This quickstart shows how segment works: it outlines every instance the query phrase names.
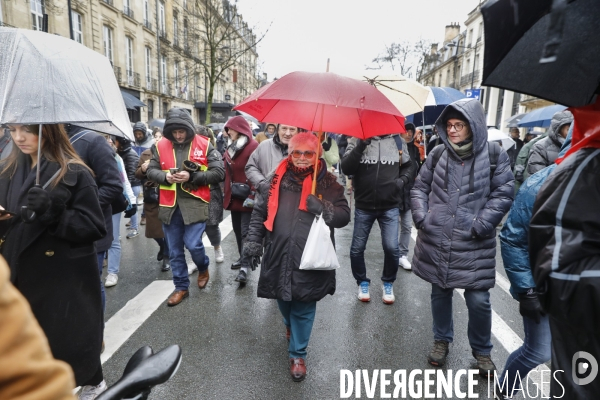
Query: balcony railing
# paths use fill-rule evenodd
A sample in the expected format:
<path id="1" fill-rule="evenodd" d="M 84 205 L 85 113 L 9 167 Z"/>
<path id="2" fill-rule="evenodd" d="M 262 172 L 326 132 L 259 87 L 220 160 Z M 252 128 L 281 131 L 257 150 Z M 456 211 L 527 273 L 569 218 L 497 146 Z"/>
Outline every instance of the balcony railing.
<path id="1" fill-rule="evenodd" d="M 109 6 L 114 6 L 113 0 L 100 0 L 106 4 L 111 5 Z"/>
<path id="2" fill-rule="evenodd" d="M 163 39 L 167 40 L 167 34 L 165 30 L 161 29 L 159 31 L 159 37 Z"/>
<path id="3" fill-rule="evenodd" d="M 113 66 L 114 73 L 118 83 L 121 83 L 122 78 L 121 73 L 121 68 L 117 66 Z"/>
<path id="4" fill-rule="evenodd" d="M 470 85 L 476 81 L 478 80 L 479 74 L 480 72 L 481 71 L 477 70 L 472 73 L 470 73 L 461 77 L 460 82 L 460 86 L 463 86 Z"/>
<path id="5" fill-rule="evenodd" d="M 130 7 L 126 6 L 124 6 L 123 10 L 123 14 L 124 14 L 129 17 L 133 19 L 134 18 L 134 14 L 132 9 Z"/>
<path id="6" fill-rule="evenodd" d="M 176 36 L 174 36 L 173 42 L 173 46 L 176 47 L 180 47 L 179 45 L 180 41 L 179 43 L 179 38 Z"/>
<path id="7" fill-rule="evenodd" d="M 137 88 L 140 88 L 141 84 L 141 78 L 139 73 L 134 73 L 133 76 L 134 77 L 133 82 L 133 86 Z"/>
<path id="8" fill-rule="evenodd" d="M 158 83 L 157 79 L 148 79 L 147 77 L 146 84 L 146 90 L 154 92 L 158 92 Z"/>
<path id="9" fill-rule="evenodd" d="M 172 89 L 172 85 L 170 84 L 162 84 L 162 93 L 166 95 L 171 96 L 173 95 Z"/>
<path id="10" fill-rule="evenodd" d="M 127 82 L 127 84 L 133 86 L 134 82 L 134 72 L 131 70 L 126 70 Z"/>
<path id="11" fill-rule="evenodd" d="M 143 26 L 149 30 L 152 30 L 152 26 L 151 22 L 145 19 L 144 18 Z"/>

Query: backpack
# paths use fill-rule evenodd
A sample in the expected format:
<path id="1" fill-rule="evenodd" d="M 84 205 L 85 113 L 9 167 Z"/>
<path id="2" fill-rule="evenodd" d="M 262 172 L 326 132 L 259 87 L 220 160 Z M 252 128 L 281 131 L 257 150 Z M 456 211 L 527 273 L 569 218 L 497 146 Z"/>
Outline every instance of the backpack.
<path id="1" fill-rule="evenodd" d="M 498 159 L 501 149 L 498 143 L 494 142 L 488 142 L 488 149 L 490 168 L 490 183 L 497 167 Z M 432 150 L 429 156 L 433 158 L 432 170 L 434 170 L 436 165 L 446 148 L 445 144 L 441 144 L 435 146 Z"/>

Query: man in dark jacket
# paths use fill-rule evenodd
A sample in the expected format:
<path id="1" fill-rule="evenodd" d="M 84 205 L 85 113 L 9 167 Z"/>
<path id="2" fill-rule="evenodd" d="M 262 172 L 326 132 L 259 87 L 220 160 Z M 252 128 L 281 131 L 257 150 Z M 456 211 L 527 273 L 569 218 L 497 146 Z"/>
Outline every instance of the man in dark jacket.
<path id="1" fill-rule="evenodd" d="M 399 248 L 399 266 L 406 270 L 412 270 L 411 264 L 407 257 L 408 255 L 408 249 L 410 242 L 412 226 L 412 215 L 410 207 L 410 191 L 412 188 L 420 166 L 420 154 L 419 150 L 414 143 L 415 126 L 411 123 L 405 124 L 406 133 L 400 135 L 398 139 L 405 142 L 398 147 L 401 152 L 404 145 L 410 157 L 410 162 L 414 164 L 413 174 L 410 178 L 410 183 L 406 184 L 403 189 L 400 204 L 399 202 L 400 225 Z"/>
<path id="2" fill-rule="evenodd" d="M 351 139 L 341 163 L 342 172 L 352 176 L 356 202 L 353 237 L 350 253 L 352 273 L 359 286 L 358 297 L 360 301 L 370 301 L 369 287 L 370 281 L 367 277 L 364 254 L 369 234 L 373 224 L 377 220 L 380 226 L 384 253 L 383 286 L 383 303 L 394 304 L 393 282 L 395 281 L 398 268 L 399 252 L 398 241 L 399 211 L 398 206 L 401 200 L 404 186 L 409 183 L 414 170 L 414 166 L 407 151 L 403 151 L 400 156 L 394 135 L 383 135 L 364 140 Z"/>
<path id="3" fill-rule="evenodd" d="M 491 337 L 492 313 L 489 290 L 495 283 L 496 228 L 512 204 L 514 180 L 510 167 L 510 161 L 506 152 L 498 148 L 499 153 L 493 175 L 491 169 L 485 117 L 481 103 L 473 99 L 464 99 L 455 102 L 446 107 L 436 122 L 438 134 L 445 147 L 436 159 L 436 149 L 422 166 L 411 193 L 411 207 L 415 224 L 419 231 L 412 260 L 413 272 L 432 285 L 431 304 L 433 319 L 434 347 L 428 357 L 428 362 L 436 367 L 445 365 L 449 344 L 453 339 L 452 298 L 454 289 L 464 289 L 464 295 L 469 313 L 468 335 L 470 344 L 481 375 L 488 376 L 496 369 L 490 357 L 492 348 Z"/>
<path id="4" fill-rule="evenodd" d="M 195 134 L 195 126 L 189 113 L 185 109 L 173 108 L 168 111 L 163 131 L 163 138 L 152 147 L 152 157 L 147 170 L 147 176 L 149 180 L 159 184 L 159 218 L 163 224 L 163 230 L 167 239 L 175 290 L 168 300 L 168 306 L 174 306 L 190 295 L 188 290 L 190 282 L 184 251 L 184 246 L 188 249 L 198 269 L 198 287 L 203 290 L 209 281 L 209 260 L 202 242 L 202 238 L 208 217 L 210 197 L 210 185 L 223 181 L 225 174 L 222 159 L 206 137 Z"/>
<path id="5" fill-rule="evenodd" d="M 515 142 L 515 146 L 514 146 L 507 150 L 511 164 L 511 168 L 514 168 L 518 155 L 524 144 L 523 140 L 520 139 L 520 132 L 518 128 L 514 127 L 510 131 L 511 137 Z"/>
<path id="6" fill-rule="evenodd" d="M 137 200 L 142 192 L 142 185 L 141 180 L 137 179 L 135 175 L 135 172 L 139 163 L 139 155 L 133 150 L 131 141 L 125 138 L 120 137 L 116 137 L 115 142 L 117 149 L 117 154 L 122 158 L 127 176 L 129 181 L 137 203 Z M 127 240 L 138 236 L 139 234 L 138 230 L 139 226 L 138 216 L 136 211 L 131 217 L 129 231 L 126 236 Z"/>
<path id="7" fill-rule="evenodd" d="M 94 173 L 96 183 L 98 187 L 98 196 L 103 215 L 106 228 L 106 236 L 95 242 L 98 259 L 99 274 L 102 275 L 103 263 L 106 251 L 110 248 L 113 240 L 112 209 L 111 204 L 119 199 L 123 194 L 123 187 L 120 180 L 118 166 L 114 157 L 114 153 L 103 136 L 95 132 L 78 127 L 70 124 L 67 128 L 69 137 L 74 148 L 79 156 Z M 103 282 L 101 280 L 102 299 L 103 309 L 105 308 L 105 294 Z"/>
<path id="8" fill-rule="evenodd" d="M 132 146 L 133 149 L 139 157 L 144 150 L 151 148 L 155 141 L 151 133 L 143 122 L 139 121 L 133 125 L 133 130 L 135 141 Z"/>
<path id="9" fill-rule="evenodd" d="M 551 120 L 551 124 L 546 137 L 534 144 L 529 155 L 527 166 L 528 175 L 532 175 L 553 163 L 556 159 L 565 140 L 570 126 L 573 121 L 573 116 L 570 111 L 566 110 L 555 113 Z"/>

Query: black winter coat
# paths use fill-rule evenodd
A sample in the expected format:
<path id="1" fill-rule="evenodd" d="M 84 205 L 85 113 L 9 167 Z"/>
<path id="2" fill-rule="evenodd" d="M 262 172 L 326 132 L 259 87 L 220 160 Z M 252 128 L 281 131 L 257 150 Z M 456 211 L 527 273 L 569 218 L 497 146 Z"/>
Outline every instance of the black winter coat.
<path id="1" fill-rule="evenodd" d="M 113 240 L 112 211 L 111 204 L 122 196 L 123 192 L 123 188 L 118 168 L 113 149 L 108 144 L 105 138 L 97 133 L 88 130 L 86 134 L 72 144 L 75 150 L 79 156 L 84 162 L 95 174 L 95 179 L 98 189 L 98 197 L 104 218 L 104 222 L 106 229 L 106 235 L 96 242 L 96 251 L 99 252 L 107 251 L 111 246 Z M 68 128 L 68 134 L 70 138 L 79 132 L 86 130 L 72 125 Z"/>
<path id="2" fill-rule="evenodd" d="M 490 166 L 485 118 L 481 103 L 471 98 L 452 103 L 442 113 L 436 123 L 440 138 L 446 147 L 435 166 L 431 156 L 422 166 L 411 193 L 411 206 L 414 224 L 419 229 L 412 262 L 414 273 L 426 281 L 444 288 L 456 288 L 480 290 L 492 288 L 495 284 L 496 228 L 511 206 L 514 194 L 514 177 L 511 171 L 509 158 L 505 151 L 501 150 L 493 177 L 490 182 Z M 461 160 L 449 144 L 444 117 L 452 108 L 466 116 L 473 133 L 473 154 Z"/>
<path id="3" fill-rule="evenodd" d="M 2 252 L 11 268 L 11 280 L 28 301 L 35 316 L 48 339 L 53 356 L 68 363 L 74 371 L 76 384 L 80 385 L 93 377 L 100 365 L 100 355 L 103 326 L 103 316 L 95 241 L 107 234 L 98 200 L 98 189 L 90 173 L 81 166 L 71 165 L 70 170 L 56 188 L 48 189 L 51 195 L 57 191 L 69 190 L 70 196 L 63 211 L 51 207 L 45 214 L 52 217 L 51 222 L 43 223 L 38 216 L 32 223 L 24 224 L 18 216 L 10 220 L 14 224 L 8 233 Z M 27 193 L 35 181 L 35 168 L 23 183 L 5 176 L 0 177 L 0 204 L 7 207 L 10 185 L 20 185 L 19 203 L 11 205 L 10 210 L 18 213 L 21 206 L 27 205 Z M 48 181 L 59 168 L 59 164 L 42 161 L 40 181 L 43 184 Z M 9 221 L 1 221 L 0 226 L 0 238 L 6 233 L 9 225 Z"/>
<path id="4" fill-rule="evenodd" d="M 122 158 L 127 176 L 128 179 L 132 187 L 141 186 L 142 182 L 135 175 L 136 170 L 139 163 L 139 157 L 137 153 L 132 149 L 131 144 L 129 144 L 122 149 L 117 151 L 118 155 Z"/>
<path id="5" fill-rule="evenodd" d="M 282 178 L 280 189 L 279 205 L 272 232 L 266 230 L 264 222 L 267 218 L 267 203 L 262 196 L 258 196 L 252 214 L 246 242 L 262 243 L 265 237 L 265 250 L 260 271 L 258 287 L 258 297 L 277 299 L 288 301 L 294 300 L 308 302 L 320 300 L 328 294 L 334 295 L 335 289 L 335 270 L 323 271 L 299 270 L 302 255 L 314 218 L 312 213 L 299 210 L 301 187 L 290 180 L 288 171 Z M 342 228 L 350 222 L 350 210 L 344 194 L 344 189 L 337 181 L 336 177 L 330 173 L 326 173 L 322 179 L 318 181 L 316 193 L 322 195 L 323 199 L 330 203 L 333 219 L 327 223 L 330 228 Z"/>

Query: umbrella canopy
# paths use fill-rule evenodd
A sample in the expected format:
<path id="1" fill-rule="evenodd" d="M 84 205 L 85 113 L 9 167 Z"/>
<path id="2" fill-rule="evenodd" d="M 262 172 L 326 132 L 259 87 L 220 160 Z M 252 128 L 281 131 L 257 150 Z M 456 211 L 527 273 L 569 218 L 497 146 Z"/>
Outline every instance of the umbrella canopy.
<path id="1" fill-rule="evenodd" d="M 488 131 L 488 141 L 501 141 L 502 147 L 505 151 L 511 148 L 515 145 L 515 141 L 507 134 L 499 130 L 491 127 Z"/>
<path id="2" fill-rule="evenodd" d="M 363 72 L 357 79 L 366 82 L 380 90 L 392 103 L 400 111 L 405 115 L 421 112 L 425 106 L 427 100 L 430 93 L 429 89 L 416 81 L 404 77 L 400 75 L 387 74 L 383 74 L 378 71 L 372 71 L 368 70 Z"/>
<path id="3" fill-rule="evenodd" d="M 511 128 L 518 127 L 518 124 L 523 117 L 523 116 L 527 115 L 524 113 L 518 113 L 520 114 L 516 114 L 505 120 L 506 126 L 506 127 Z"/>
<path id="4" fill-rule="evenodd" d="M 429 92 L 423 113 L 419 112 L 408 116 L 407 118 L 407 122 L 411 122 L 417 125 L 423 125 L 423 114 L 425 118 L 425 125 L 433 125 L 447 105 L 466 97 L 466 95 L 455 89 L 448 87 L 427 87 Z"/>
<path id="5" fill-rule="evenodd" d="M 550 127 L 551 120 L 555 113 L 562 111 L 567 107 L 560 105 L 553 105 L 551 106 L 543 107 L 532 111 L 528 113 L 522 118 L 518 124 L 518 127 Z"/>
<path id="6" fill-rule="evenodd" d="M 384 134 L 399 133 L 405 132 L 404 117 L 385 95 L 372 86 L 364 82 L 330 73 L 293 72 L 261 88 L 236 106 L 234 110 L 246 112 L 262 122 L 269 121 L 292 125 L 313 131 L 323 131 L 339 133 L 360 138 L 367 138 Z"/>
<path id="7" fill-rule="evenodd" d="M 123 91 L 121 89 L 121 92 L 124 102 L 126 108 L 129 109 L 134 110 L 139 107 L 144 107 L 147 105 L 146 104 L 142 102 L 137 98 L 131 94 Z"/>
<path id="8" fill-rule="evenodd" d="M 557 5 L 564 5 L 564 11 L 559 7 L 552 11 L 553 0 L 489 0 L 481 8 L 484 20 L 485 44 L 483 79 L 483 85 L 502 88 L 539 97 L 554 102 L 571 106 L 583 106 L 592 102 L 595 93 L 599 93 L 600 71 L 600 32 L 597 27 L 600 16 L 600 2 L 596 0 L 556 1 Z"/>
<path id="9" fill-rule="evenodd" d="M 91 122 L 96 130 L 121 136 L 134 140 L 133 133 L 121 93 L 109 61 L 106 57 L 72 40 L 38 31 L 0 27 L 0 108 L 0 123 L 39 124 L 70 123 L 82 126 Z"/>
<path id="10" fill-rule="evenodd" d="M 161 131 L 164 127 L 165 121 L 167 120 L 163 119 L 153 119 L 148 123 L 148 127 L 151 129 L 155 127 L 157 127 L 161 129 Z"/>

